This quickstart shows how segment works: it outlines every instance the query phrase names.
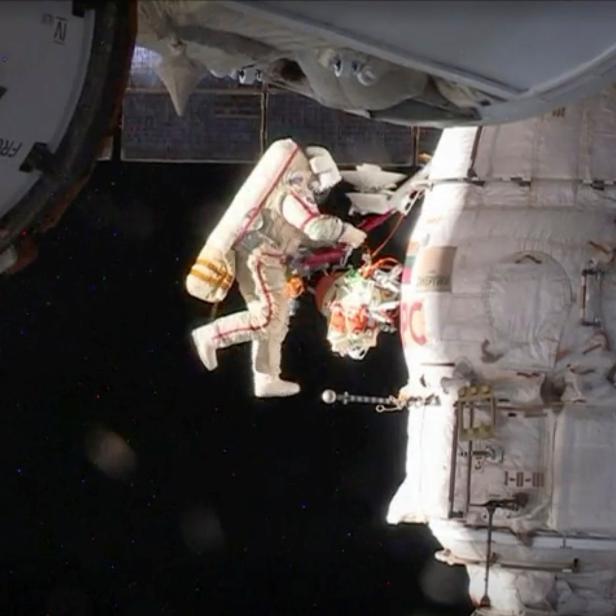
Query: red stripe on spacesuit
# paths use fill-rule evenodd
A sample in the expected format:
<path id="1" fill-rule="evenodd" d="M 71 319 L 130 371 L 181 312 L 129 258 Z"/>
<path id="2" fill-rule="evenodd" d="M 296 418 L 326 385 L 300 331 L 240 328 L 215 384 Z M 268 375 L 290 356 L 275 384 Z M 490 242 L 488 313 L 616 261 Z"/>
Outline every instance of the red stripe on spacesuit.
<path id="1" fill-rule="evenodd" d="M 238 328 L 223 332 L 219 331 L 213 338 L 215 342 L 227 336 L 238 333 L 248 331 L 257 331 L 266 327 L 269 325 L 273 317 L 273 308 L 271 295 L 265 283 L 262 272 L 263 262 L 257 261 L 256 268 L 257 278 L 267 303 L 267 314 L 263 323 L 258 326 L 250 326 Z"/>
<path id="2" fill-rule="evenodd" d="M 413 323 L 413 318 L 415 313 L 423 311 L 423 303 L 420 301 L 415 301 L 410 307 L 408 313 L 408 325 L 410 332 L 411 337 L 415 343 L 422 346 L 427 343 L 427 339 L 423 333 L 424 332 L 416 332 Z"/>
<path id="3" fill-rule="evenodd" d="M 319 215 L 315 211 L 316 204 L 312 206 L 305 201 L 295 192 L 291 191 L 291 195 L 302 207 L 308 215 L 313 216 Z"/>
<path id="4" fill-rule="evenodd" d="M 303 222 L 297 227 L 303 232 L 307 224 L 316 218 L 320 217 L 320 212 L 315 212 L 315 209 L 303 200 L 295 191 L 291 191 L 290 195 L 302 208 L 307 215 Z M 284 201 L 282 207 L 284 210 Z"/>
<path id="5" fill-rule="evenodd" d="M 244 236 L 265 204 L 267 200 L 281 179 L 283 175 L 287 170 L 300 148 L 296 146 L 274 180 L 260 200 L 257 206 L 253 210 L 253 212 L 240 232 L 234 244 L 241 240 Z"/>
<path id="6" fill-rule="evenodd" d="M 303 231 L 308 223 L 315 219 L 319 217 L 320 216 L 316 214 L 312 214 L 306 218 L 299 227 L 300 230 Z"/>

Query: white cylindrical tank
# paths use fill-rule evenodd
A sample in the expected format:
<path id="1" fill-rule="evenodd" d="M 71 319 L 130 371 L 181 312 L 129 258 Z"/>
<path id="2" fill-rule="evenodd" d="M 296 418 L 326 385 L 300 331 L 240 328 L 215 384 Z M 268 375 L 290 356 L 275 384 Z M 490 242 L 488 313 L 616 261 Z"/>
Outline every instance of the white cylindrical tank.
<path id="1" fill-rule="evenodd" d="M 535 119 L 495 127 L 446 129 L 433 158 L 428 192 L 408 246 L 403 283 L 400 329 L 409 371 L 409 388 L 414 396 L 438 395 L 440 404 L 409 410 L 407 476 L 389 507 L 388 522 L 427 522 L 444 548 L 439 558 L 468 566 L 472 596 L 481 614 L 533 614 L 604 615 L 616 613 L 616 356 L 611 349 L 616 342 L 616 89 L 612 87 L 596 97 Z M 485 580 L 487 558 L 491 562 L 487 586 Z M 488 526 L 492 531 L 492 545 L 488 548 Z"/>

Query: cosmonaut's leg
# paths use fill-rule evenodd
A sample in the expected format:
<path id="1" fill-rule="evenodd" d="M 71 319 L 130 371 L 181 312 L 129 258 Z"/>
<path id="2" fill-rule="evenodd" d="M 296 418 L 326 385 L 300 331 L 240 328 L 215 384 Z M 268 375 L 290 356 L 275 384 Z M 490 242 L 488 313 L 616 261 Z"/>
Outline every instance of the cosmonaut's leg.
<path id="1" fill-rule="evenodd" d="M 281 347 L 288 331 L 289 300 L 285 291 L 285 286 L 281 286 L 281 281 L 285 280 L 285 271 L 278 262 L 269 263 L 264 273 L 271 284 L 269 285 L 272 290 L 272 298 L 275 306 L 274 317 L 270 325 L 267 337 L 258 339 L 253 342 L 252 355 L 253 372 L 255 376 L 259 374 L 265 374 L 276 378 L 280 376 Z"/>
<path id="2" fill-rule="evenodd" d="M 299 392 L 300 388 L 297 384 L 280 379 L 281 365 L 281 348 L 288 331 L 288 324 L 290 300 L 286 291 L 286 270 L 279 257 L 270 253 L 265 249 L 259 254 L 260 258 L 249 261 L 248 265 L 254 275 L 253 280 L 257 281 L 262 280 L 269 291 L 268 299 L 271 303 L 271 318 L 265 335 L 256 339 L 253 343 L 252 358 L 255 392 L 256 397 L 283 397 L 293 395 Z M 256 283 L 255 290 L 260 287 Z M 252 301 L 249 305 L 249 311 L 252 305 Z"/>
<path id="3" fill-rule="evenodd" d="M 244 298 L 249 309 L 219 318 L 213 322 L 194 330 L 192 336 L 200 358 L 208 370 L 213 370 L 217 367 L 216 350 L 244 342 L 255 340 L 260 337 L 262 326 L 265 322 L 266 310 L 261 304 L 260 297 L 266 302 L 267 298 L 267 291 L 260 294 L 255 290 L 259 282 L 253 279 L 253 271 L 247 266 L 251 255 L 237 253 L 236 261 L 236 278 L 241 293 Z"/>
<path id="4" fill-rule="evenodd" d="M 281 354 L 282 346 L 289 330 L 289 313 L 290 303 L 289 298 L 285 296 L 279 303 L 279 313 L 277 317 L 277 322 L 270 332 L 267 340 L 259 340 L 253 343 L 257 350 L 253 354 L 253 370 L 255 374 L 262 373 L 266 373 L 273 377 L 278 378 L 281 372 Z"/>
<path id="5" fill-rule="evenodd" d="M 279 396 L 286 396 L 293 395 L 299 392 L 299 385 L 280 379 L 281 367 L 281 353 L 282 345 L 288 332 L 289 304 L 289 299 L 286 295 L 279 299 L 278 305 L 279 309 L 275 322 L 269 332 L 267 338 L 254 341 L 252 355 L 255 386 L 255 393 L 258 397 Z"/>
<path id="6" fill-rule="evenodd" d="M 264 249 L 257 248 L 248 257 L 238 254 L 236 275 L 241 292 L 247 303 L 247 310 L 220 318 L 215 321 L 194 331 L 193 336 L 200 357 L 207 368 L 213 370 L 217 366 L 215 350 L 232 345 L 253 340 L 253 370 L 255 378 L 255 395 L 260 396 L 286 396 L 295 394 L 300 390 L 298 385 L 279 380 L 280 366 L 280 347 L 286 335 L 289 299 L 286 295 L 286 282 L 285 269 L 281 262 L 280 257 Z"/>

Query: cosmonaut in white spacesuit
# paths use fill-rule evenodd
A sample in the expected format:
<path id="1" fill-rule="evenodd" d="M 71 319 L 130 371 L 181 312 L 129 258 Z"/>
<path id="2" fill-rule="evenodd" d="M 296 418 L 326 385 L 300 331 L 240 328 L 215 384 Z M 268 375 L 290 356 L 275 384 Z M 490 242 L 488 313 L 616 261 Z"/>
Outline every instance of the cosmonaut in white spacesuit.
<path id="1" fill-rule="evenodd" d="M 291 138 L 274 142 L 264 154 L 207 240 L 186 280 L 186 288 L 191 295 L 209 302 L 222 301 L 235 277 L 247 305 L 247 310 L 219 318 L 192 331 L 192 337 L 200 358 L 208 371 L 217 368 L 216 350 L 236 344 L 252 341 L 252 362 L 254 377 L 254 392 L 257 397 L 282 397 L 298 394 L 300 385 L 280 379 L 281 347 L 288 331 L 290 297 L 287 293 L 287 259 L 298 253 L 299 245 L 312 242 L 341 243 L 357 248 L 364 242 L 365 233 L 336 217 L 320 214 L 315 198 L 317 194 L 328 190 L 342 179 L 337 167 L 328 151 L 320 147 L 307 147 L 304 152 Z"/>

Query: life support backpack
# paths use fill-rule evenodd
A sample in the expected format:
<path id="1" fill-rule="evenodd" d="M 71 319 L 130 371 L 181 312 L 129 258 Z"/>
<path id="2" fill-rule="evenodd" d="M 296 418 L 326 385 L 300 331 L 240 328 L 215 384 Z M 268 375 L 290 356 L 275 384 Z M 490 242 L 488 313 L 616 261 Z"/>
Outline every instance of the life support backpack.
<path id="1" fill-rule="evenodd" d="M 211 303 L 217 303 L 224 300 L 234 281 L 235 275 L 235 253 L 231 251 L 224 255 L 217 249 L 206 244 L 193 265 L 186 279 L 186 288 L 189 294 L 203 301 Z"/>

